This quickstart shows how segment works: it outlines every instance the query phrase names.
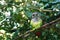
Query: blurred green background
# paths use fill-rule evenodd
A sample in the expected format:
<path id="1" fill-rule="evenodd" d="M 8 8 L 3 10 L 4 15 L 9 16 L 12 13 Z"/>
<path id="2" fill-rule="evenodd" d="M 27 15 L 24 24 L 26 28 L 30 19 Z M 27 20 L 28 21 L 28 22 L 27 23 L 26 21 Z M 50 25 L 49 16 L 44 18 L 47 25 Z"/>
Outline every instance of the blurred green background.
<path id="1" fill-rule="evenodd" d="M 42 29 L 37 30 L 38 32 L 36 33 L 36 31 L 35 32 L 30 33 L 30 35 L 28 37 L 25 37 L 25 38 L 24 37 L 21 37 L 21 38 L 19 37 L 17 38 L 17 36 L 19 36 L 20 34 L 22 34 L 27 31 L 30 30 L 31 26 L 30 26 L 30 20 L 31 20 L 31 17 L 33 12 L 39 12 L 40 15 L 42 20 L 43 20 L 43 25 L 52 21 L 55 20 L 60 17 L 60 11 L 59 10 L 60 10 L 60 0 L 0 0 L 0 40 L 15 40 L 15 39 L 17 40 L 60 40 L 60 31 L 59 30 L 60 30 L 60 21 L 55 23 L 52 25 L 47 26 L 51 28 L 42 28 Z M 49 11 L 46 11 L 46 10 L 49 10 Z M 36 36 L 38 35 L 39 37 Z M 44 9 L 45 11 L 43 11 Z M 50 10 L 52 10 L 51 12 Z M 45 10 L 45 9 L 47 9 Z M 17 39 L 16 38 L 17 38 Z"/>

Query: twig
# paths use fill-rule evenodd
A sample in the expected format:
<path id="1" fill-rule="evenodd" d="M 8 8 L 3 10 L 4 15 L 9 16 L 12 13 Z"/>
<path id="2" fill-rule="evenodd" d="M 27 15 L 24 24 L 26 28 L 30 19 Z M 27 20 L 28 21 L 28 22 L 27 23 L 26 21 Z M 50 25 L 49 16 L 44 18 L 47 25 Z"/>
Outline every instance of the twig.
<path id="1" fill-rule="evenodd" d="M 58 18 L 57 19 L 45 24 L 41 27 L 36 30 L 44 28 L 50 28 L 48 26 L 53 24 L 59 21 L 60 21 L 60 17 Z M 30 32 L 25 32 L 28 34 L 31 32 L 35 31 L 33 30 L 28 31 Z M 25 35 L 24 35 L 25 37 L 27 36 Z"/>
<path id="2" fill-rule="evenodd" d="M 55 10 L 44 9 L 33 7 L 28 7 L 31 9 L 39 10 L 41 12 L 59 12 L 60 10 L 59 11 Z"/>
<path id="3" fill-rule="evenodd" d="M 60 17 L 58 18 L 57 19 L 50 22 L 43 25 L 42 28 L 44 28 L 48 26 L 57 22 L 60 21 Z"/>

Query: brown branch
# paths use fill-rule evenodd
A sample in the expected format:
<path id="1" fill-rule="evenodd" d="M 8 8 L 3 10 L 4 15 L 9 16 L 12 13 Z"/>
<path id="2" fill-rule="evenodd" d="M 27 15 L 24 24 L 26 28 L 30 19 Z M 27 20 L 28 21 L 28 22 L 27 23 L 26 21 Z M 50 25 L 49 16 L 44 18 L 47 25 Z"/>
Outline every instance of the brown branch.
<path id="1" fill-rule="evenodd" d="M 44 9 L 33 7 L 28 7 L 31 9 L 39 10 L 41 12 L 57 12 L 59 11 L 55 10 Z"/>
<path id="2" fill-rule="evenodd" d="M 50 28 L 48 26 L 53 24 L 59 21 L 60 21 L 60 17 L 55 20 L 52 21 L 50 22 L 45 24 L 41 27 L 37 29 L 38 30 L 38 29 L 42 29 L 42 28 Z M 29 32 L 33 32 L 34 30 L 30 30 L 29 32 L 27 30 L 26 35 L 23 36 L 26 37 L 29 35 Z M 28 35 L 27 34 L 28 33 Z M 27 36 L 26 36 L 27 35 Z"/>
<path id="3" fill-rule="evenodd" d="M 58 18 L 57 19 L 50 22 L 43 25 L 42 28 L 44 28 L 48 26 L 57 22 L 60 21 L 60 17 Z"/>
<path id="4" fill-rule="evenodd" d="M 58 18 L 57 19 L 45 24 L 41 27 L 36 30 L 43 28 L 47 28 L 48 26 L 53 24 L 59 21 L 60 21 L 60 17 Z M 25 33 L 18 36 L 13 40 L 16 40 L 17 38 L 24 37 L 22 36 L 26 37 L 30 35 L 30 33 L 34 31 L 35 30 L 29 30 L 25 32 Z"/>

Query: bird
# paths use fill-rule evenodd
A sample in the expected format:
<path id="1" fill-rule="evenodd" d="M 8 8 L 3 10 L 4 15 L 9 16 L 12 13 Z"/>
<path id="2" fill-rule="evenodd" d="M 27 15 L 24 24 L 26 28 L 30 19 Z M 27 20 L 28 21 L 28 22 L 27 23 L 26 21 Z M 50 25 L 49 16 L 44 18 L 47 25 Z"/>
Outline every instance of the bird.
<path id="1" fill-rule="evenodd" d="M 41 27 L 42 25 L 42 18 L 41 20 L 40 16 L 38 12 L 33 12 L 31 18 L 32 16 L 30 24 L 32 26 L 32 30 L 35 30 Z"/>

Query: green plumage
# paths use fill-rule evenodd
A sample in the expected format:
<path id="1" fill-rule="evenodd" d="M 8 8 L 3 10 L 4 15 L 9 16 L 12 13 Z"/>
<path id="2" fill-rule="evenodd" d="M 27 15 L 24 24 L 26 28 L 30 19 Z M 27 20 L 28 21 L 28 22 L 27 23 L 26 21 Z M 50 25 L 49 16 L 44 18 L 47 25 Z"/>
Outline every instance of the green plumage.
<path id="1" fill-rule="evenodd" d="M 35 22 L 34 23 L 31 19 L 31 23 L 30 23 L 32 27 L 32 30 L 34 30 L 40 27 L 41 27 L 42 23 L 42 22 L 41 18 L 39 21 Z"/>
<path id="2" fill-rule="evenodd" d="M 34 13 L 35 17 L 34 15 L 33 18 L 32 17 L 30 25 L 32 26 L 32 30 L 34 30 L 40 28 L 42 24 L 42 19 L 40 19 L 40 18 L 37 14 L 36 16 L 36 12 Z"/>

